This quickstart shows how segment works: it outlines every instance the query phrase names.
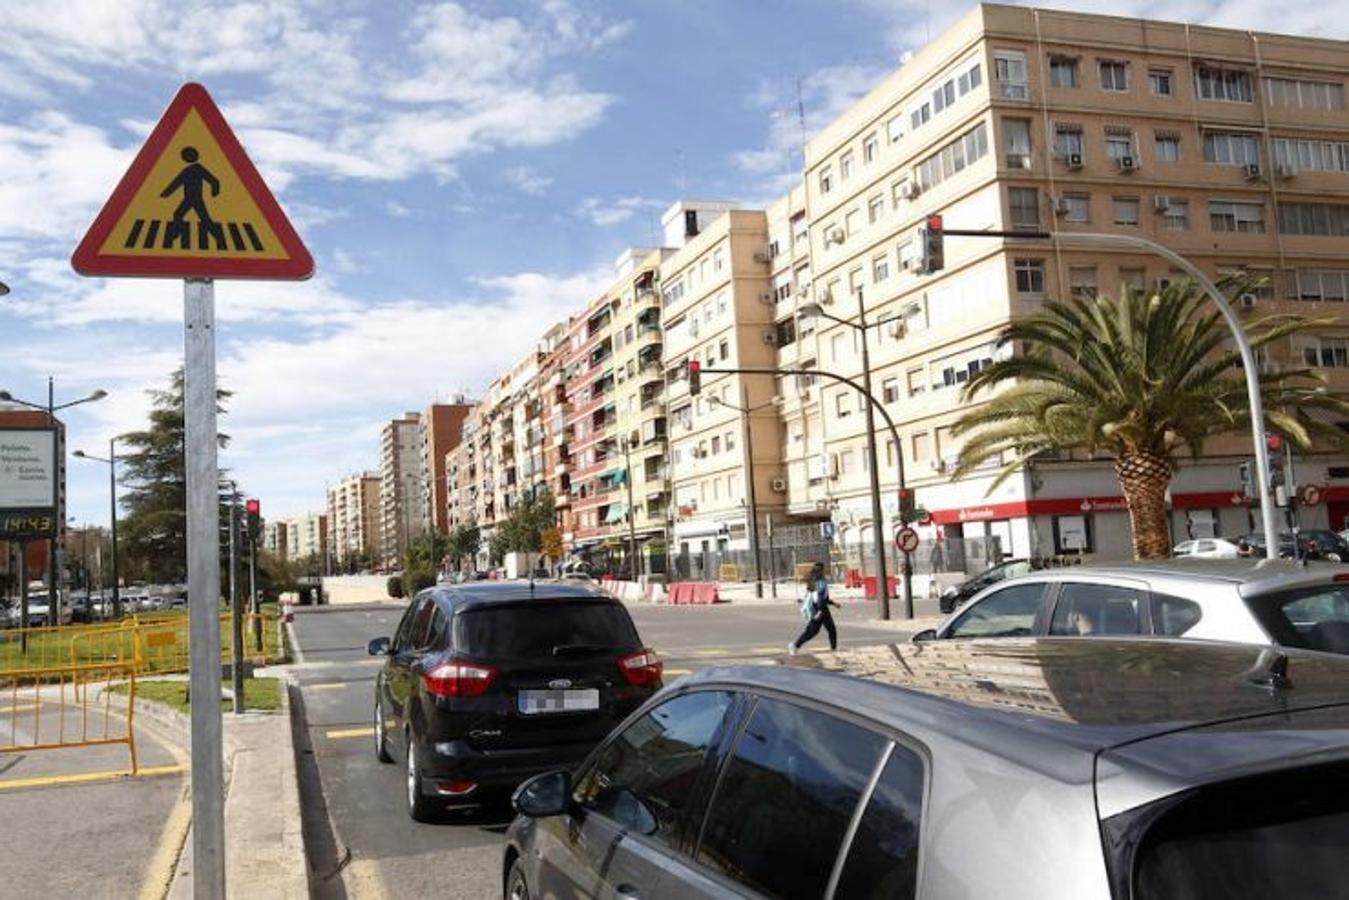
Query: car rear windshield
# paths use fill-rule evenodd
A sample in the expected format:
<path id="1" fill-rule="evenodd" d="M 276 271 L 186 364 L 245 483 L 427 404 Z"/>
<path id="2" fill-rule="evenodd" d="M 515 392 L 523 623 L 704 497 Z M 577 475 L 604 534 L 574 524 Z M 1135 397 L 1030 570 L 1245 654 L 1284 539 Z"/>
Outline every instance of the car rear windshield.
<path id="1" fill-rule="evenodd" d="M 547 657 L 623 651 L 639 649 L 639 639 L 627 610 L 620 605 L 611 603 L 573 603 L 558 601 L 507 605 L 465 610 L 454 617 L 454 643 L 455 649 L 473 656 L 504 658 Z"/>
<path id="2" fill-rule="evenodd" d="M 1247 602 L 1257 618 L 1276 641 L 1282 645 L 1339 653 L 1349 654 L 1349 583 L 1335 583 L 1328 585 L 1248 598 Z"/>
<path id="3" fill-rule="evenodd" d="M 1236 780 L 1197 790 L 1178 803 L 1162 801 L 1166 812 L 1144 811 L 1142 818 L 1153 818 L 1133 856 L 1131 892 L 1122 894 L 1143 900 L 1184 900 L 1188 898 L 1345 897 L 1345 855 L 1349 842 L 1349 764 L 1337 763 Z M 1121 837 L 1114 819 L 1106 823 L 1107 839 Z M 1124 815 L 1139 822 L 1138 813 Z"/>

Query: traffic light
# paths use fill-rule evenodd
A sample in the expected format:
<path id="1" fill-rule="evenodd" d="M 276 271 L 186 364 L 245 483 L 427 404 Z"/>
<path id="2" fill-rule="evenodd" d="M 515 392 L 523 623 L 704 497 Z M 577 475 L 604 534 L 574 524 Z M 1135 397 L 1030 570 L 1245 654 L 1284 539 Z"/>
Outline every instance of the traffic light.
<path id="1" fill-rule="evenodd" d="M 921 251 L 921 271 L 925 274 L 931 274 L 944 269 L 944 240 L 942 216 L 934 214 L 926 217 L 924 226 L 919 231 Z"/>
<path id="2" fill-rule="evenodd" d="M 247 499 L 245 505 L 247 520 L 247 530 L 251 540 L 257 540 L 259 536 L 260 526 L 260 501 L 257 499 Z"/>
<path id="3" fill-rule="evenodd" d="M 1276 434 L 1268 434 L 1266 439 L 1268 454 L 1271 486 L 1276 488 L 1285 484 L 1285 465 L 1284 458 L 1285 448 L 1283 438 Z"/>
<path id="4" fill-rule="evenodd" d="M 916 499 L 915 494 L 911 489 L 906 488 L 898 490 L 899 512 L 900 521 L 906 523 L 917 520 Z"/>
<path id="5" fill-rule="evenodd" d="M 701 388 L 701 362 L 695 361 L 688 361 L 688 371 L 689 395 L 699 395 Z"/>

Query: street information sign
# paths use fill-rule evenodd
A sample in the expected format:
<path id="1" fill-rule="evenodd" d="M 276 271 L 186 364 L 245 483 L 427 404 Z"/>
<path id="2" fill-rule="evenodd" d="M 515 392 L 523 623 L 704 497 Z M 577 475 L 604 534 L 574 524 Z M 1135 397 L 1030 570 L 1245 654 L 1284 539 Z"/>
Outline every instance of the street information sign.
<path id="1" fill-rule="evenodd" d="M 917 549 L 919 545 L 919 535 L 914 529 L 906 526 L 896 531 L 895 538 L 896 545 L 899 550 L 904 553 L 911 553 Z"/>
<path id="2" fill-rule="evenodd" d="M 0 540 L 15 540 L 50 537 L 56 530 L 58 480 L 56 464 L 56 432 L 49 428 L 26 429 L 0 427 Z"/>
<path id="3" fill-rule="evenodd" d="M 313 273 L 313 259 L 205 89 L 199 84 L 183 85 L 73 255 L 74 270 L 84 275 L 200 278 L 305 279 Z"/>

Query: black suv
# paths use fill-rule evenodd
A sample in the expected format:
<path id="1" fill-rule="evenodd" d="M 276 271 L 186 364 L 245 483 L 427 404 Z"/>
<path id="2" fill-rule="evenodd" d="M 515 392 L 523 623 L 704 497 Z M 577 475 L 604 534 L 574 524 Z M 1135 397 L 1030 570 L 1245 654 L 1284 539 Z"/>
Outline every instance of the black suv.
<path id="1" fill-rule="evenodd" d="M 644 646 L 626 608 L 617 599 L 582 585 L 514 582 L 439 585 L 419 593 L 410 603 L 394 636 L 371 640 L 368 651 L 388 658 L 376 678 L 373 716 L 377 757 L 392 763 L 390 744 L 397 744 L 407 765 L 407 805 L 413 820 L 427 821 L 439 806 L 481 803 L 538 772 L 579 762 L 607 733 L 662 686 L 662 664 L 655 652 Z"/>

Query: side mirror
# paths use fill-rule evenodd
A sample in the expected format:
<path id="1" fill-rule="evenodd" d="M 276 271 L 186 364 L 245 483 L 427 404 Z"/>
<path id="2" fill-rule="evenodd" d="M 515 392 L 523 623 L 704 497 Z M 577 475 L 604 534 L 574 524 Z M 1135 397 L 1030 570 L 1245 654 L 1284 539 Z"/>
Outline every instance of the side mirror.
<path id="1" fill-rule="evenodd" d="M 391 644 L 391 639 L 388 637 L 379 637 L 370 641 L 367 646 L 367 653 L 372 656 L 387 655 Z"/>
<path id="2" fill-rule="evenodd" d="M 539 818 L 560 815 L 568 809 L 572 785 L 570 773 L 561 769 L 533 777 L 521 784 L 515 791 L 511 799 L 512 806 L 519 814 L 532 818 Z"/>
<path id="3" fill-rule="evenodd" d="M 911 642 L 916 643 L 922 643 L 932 641 L 937 639 L 937 631 L 933 628 L 928 628 L 915 633 L 911 638 Z"/>

